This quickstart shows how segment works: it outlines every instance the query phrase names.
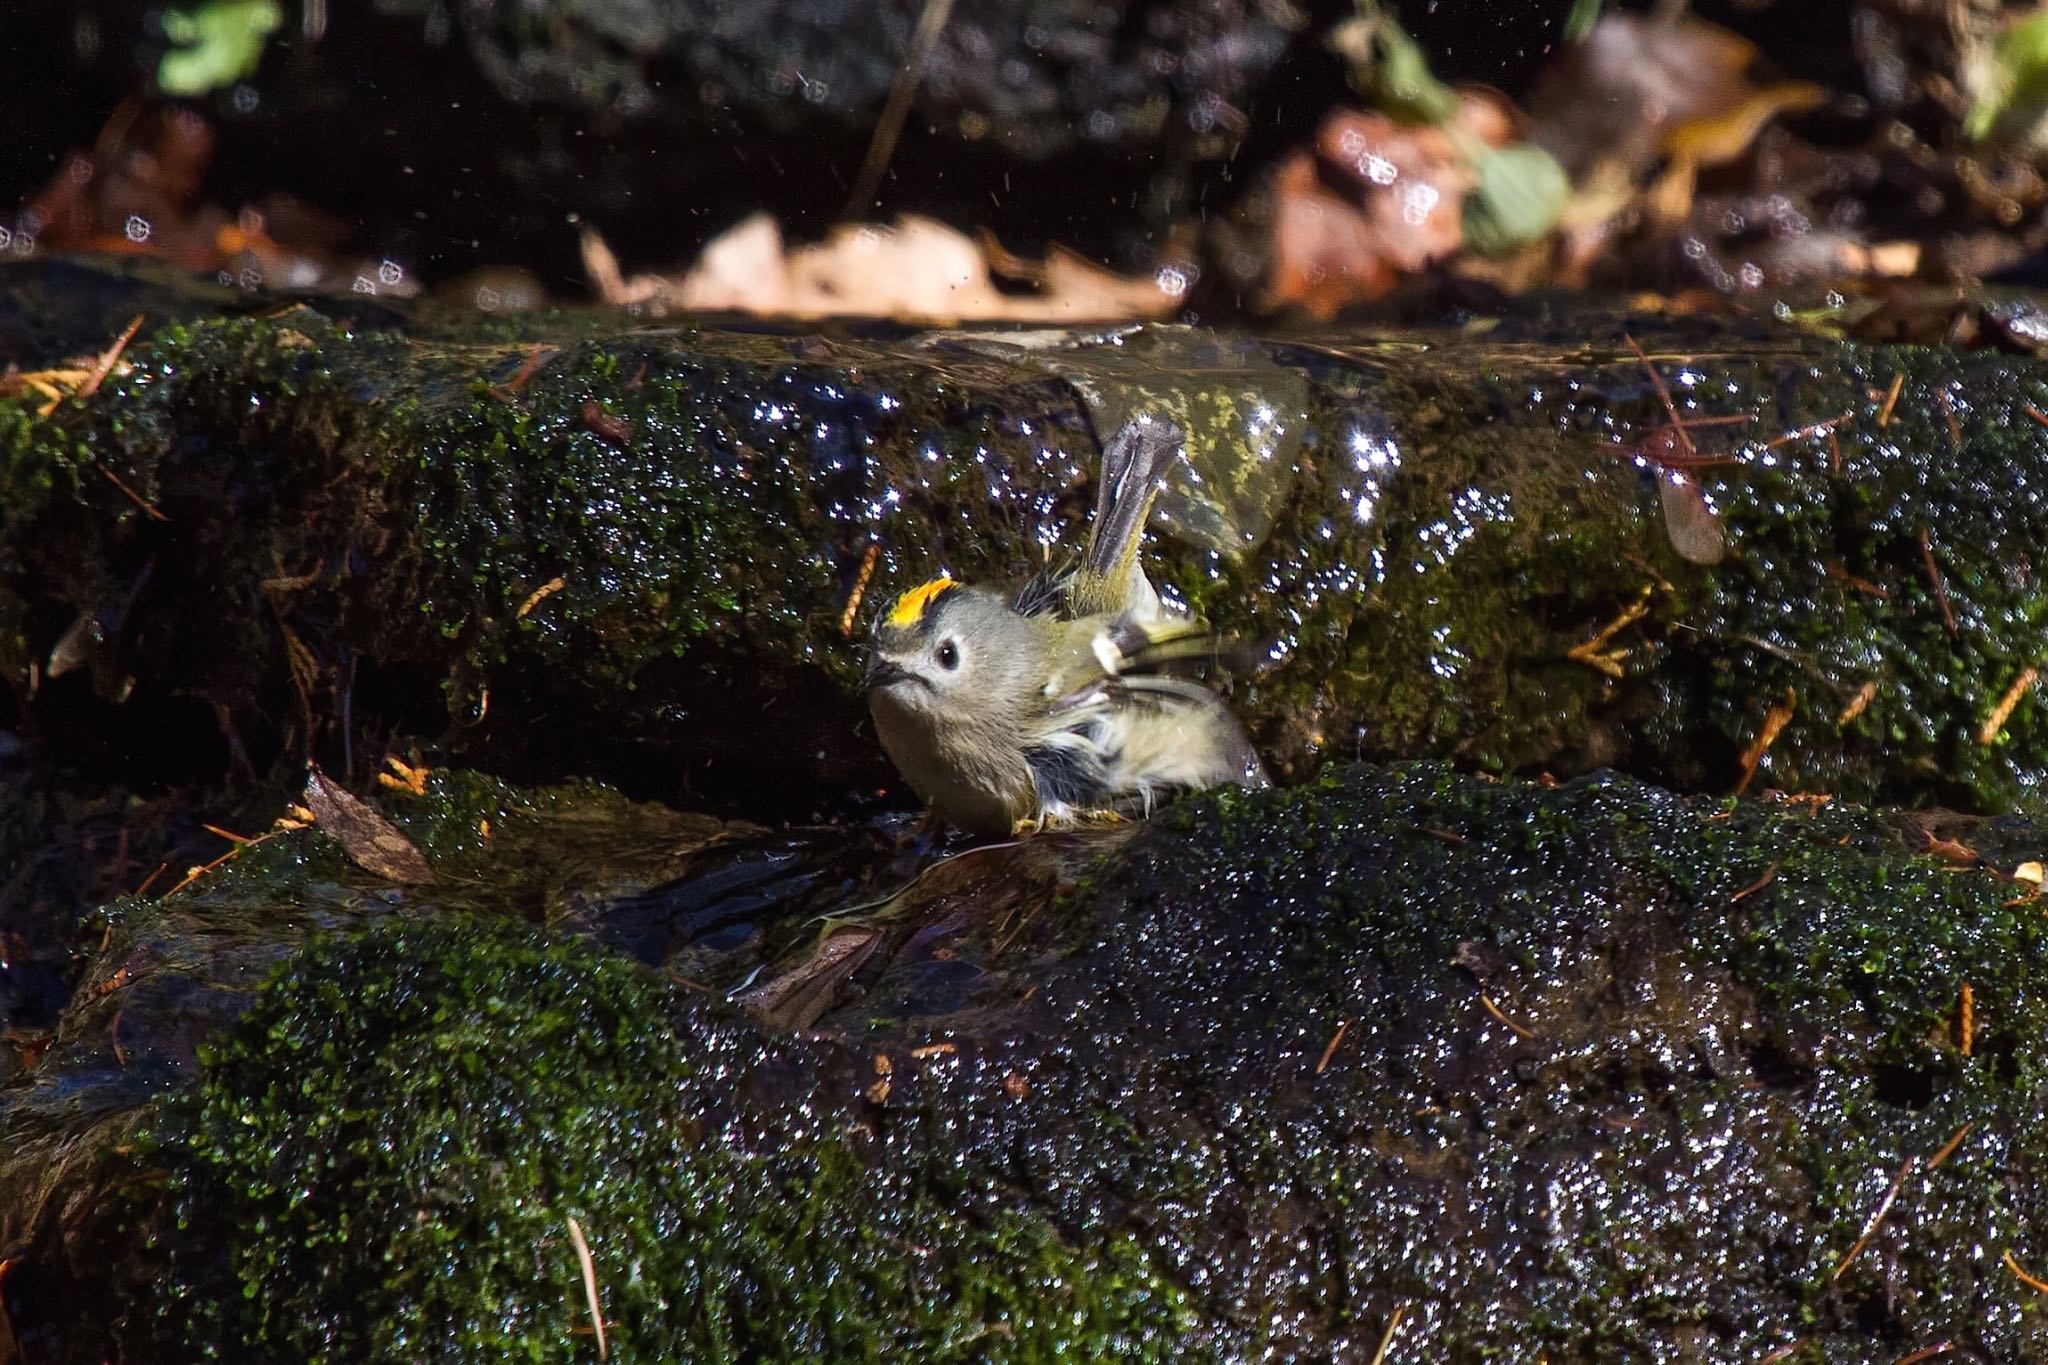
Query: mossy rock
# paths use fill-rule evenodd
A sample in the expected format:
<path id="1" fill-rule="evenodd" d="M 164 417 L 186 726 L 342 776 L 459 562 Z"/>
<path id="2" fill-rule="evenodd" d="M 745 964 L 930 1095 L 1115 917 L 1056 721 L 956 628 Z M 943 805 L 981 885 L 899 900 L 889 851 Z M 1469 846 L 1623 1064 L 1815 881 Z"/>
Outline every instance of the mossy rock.
<path id="1" fill-rule="evenodd" d="M 1337 770 L 1299 791 L 1222 794 L 1174 807 L 1103 864 L 1079 892 L 1099 927 L 1088 948 L 1044 983 L 1067 1067 L 1034 1081 L 1061 1096 L 1033 1149 L 1047 1154 L 1040 1190 L 1066 1218 L 1108 1197 L 1150 1211 L 1157 1249 L 1249 1350 L 1346 1357 L 1369 1351 L 1399 1307 L 1403 1348 L 1439 1359 L 1753 1359 L 1799 1340 L 1806 1360 L 1887 1357 L 1948 1339 L 1996 1360 L 2033 1359 L 2048 1348 L 2041 1298 L 2006 1266 L 2047 1263 L 2048 922 L 2026 883 L 1911 852 L 1915 822 L 1836 805 L 1690 801 L 1608 774 L 1551 789 L 1415 768 Z M 2007 870 L 2048 848 L 2040 826 L 2007 821 L 1966 827 L 1961 839 Z M 1858 1246 L 1896 1179 L 1886 1215 Z"/>
<path id="2" fill-rule="evenodd" d="M 578 1242 L 586 1245 L 612 1360 L 1020 1359 L 1171 1359 L 1185 1317 L 1179 1292 L 1161 1280 L 1129 1236 L 1072 1244 L 1028 1208 L 980 1221 L 863 1157 L 858 1133 L 827 1121 L 784 1141 L 754 1142 L 718 1113 L 719 1077 L 775 1062 L 734 1031 L 700 1027 L 685 1039 L 661 1022 L 673 1004 L 634 967 L 574 943 L 554 943 L 460 919 L 403 924 L 319 944 L 295 959 L 211 1053 L 203 1082 L 165 1110 L 150 1155 L 176 1180 L 175 1228 L 165 1235 L 175 1275 L 151 1296 L 166 1358 L 407 1360 L 553 1359 L 596 1352 Z"/>
<path id="3" fill-rule="evenodd" d="M 1992 354 L 1848 346 L 1748 323 L 1663 325 L 1591 311 L 1547 324 L 1390 332 L 1378 341 L 1234 337 L 1170 326 L 1123 334 L 771 335 L 703 327 L 631 332 L 590 314 L 450 329 L 427 314 L 347 322 L 303 306 L 258 318 L 207 318 L 139 337 L 128 372 L 44 418 L 27 399 L 0 405 L 0 666 L 32 697 L 39 733 L 81 765 L 149 754 L 167 781 L 217 777 L 237 747 L 260 769 L 400 729 L 525 780 L 596 774 L 649 797 L 694 790 L 751 815 L 841 814 L 890 775 L 861 728 L 862 624 L 888 597 L 942 569 L 986 581 L 1020 577 L 1081 537 L 1098 443 L 1122 412 L 1160 406 L 1190 427 L 1201 492 L 1149 553 L 1154 576 L 1230 633 L 1272 647 L 1274 666 L 1233 693 L 1275 771 L 1301 780 L 1331 758 L 1441 756 L 1497 773 L 1621 768 L 1686 791 L 1733 788 L 1752 749 L 1756 784 L 1995 812 L 2039 804 L 2046 721 L 2028 682 L 2041 660 L 2048 435 L 2028 413 L 2048 400 L 2037 361 Z M 1674 511 L 1642 454 L 1677 451 L 1644 363 L 1620 343 L 1635 327 L 1690 418 L 1746 418 L 1746 425 L 1694 429 L 1709 463 Z M 1726 542 L 1720 562 L 1692 563 L 1702 519 Z"/>
<path id="4" fill-rule="evenodd" d="M 771 1357 L 879 1352 L 1368 1358 L 1400 1309 L 1397 1345 L 1441 1359 L 1690 1359 L 1734 1363 L 1803 1342 L 1801 1359 L 1890 1358 L 1948 1339 L 1990 1360 L 2029 1360 L 2048 1348 L 2031 1274 L 2046 1263 L 2048 920 L 2015 870 L 2048 847 L 2034 823 L 1891 815 L 1831 802 L 1690 800 L 1608 773 L 1553 788 L 1417 766 L 1336 768 L 1307 787 L 1186 800 L 1134 832 L 981 853 L 852 918 L 883 936 L 868 970 L 844 969 L 838 1004 L 794 1035 L 599 950 L 458 916 L 366 903 L 377 927 L 319 938 L 282 967 L 191 1078 L 141 1116 L 157 1145 L 132 1158 L 171 1182 L 133 1185 L 79 1236 L 129 1250 L 92 1266 L 153 1287 L 168 1256 L 182 1291 L 131 1295 L 167 1357 L 247 1349 L 370 1357 L 591 1349 L 569 1217 L 591 1245 L 613 1351 Z M 756 909 L 774 969 L 801 973 L 821 940 L 811 887 Z M 649 899 L 625 886 L 562 921 L 604 942 Z M 700 905 L 731 869 L 710 862 L 653 898 Z M 717 980 L 736 989 L 758 975 L 731 952 Z"/>

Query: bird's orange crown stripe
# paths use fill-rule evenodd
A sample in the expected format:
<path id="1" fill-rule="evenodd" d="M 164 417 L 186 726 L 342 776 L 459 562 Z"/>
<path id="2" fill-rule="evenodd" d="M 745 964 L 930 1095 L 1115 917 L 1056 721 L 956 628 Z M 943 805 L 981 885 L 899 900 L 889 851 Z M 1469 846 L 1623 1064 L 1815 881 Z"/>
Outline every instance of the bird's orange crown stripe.
<path id="1" fill-rule="evenodd" d="M 897 598 L 886 618 L 887 624 L 896 630 L 913 628 L 923 617 L 935 599 L 957 585 L 949 576 L 941 576 L 909 590 Z"/>

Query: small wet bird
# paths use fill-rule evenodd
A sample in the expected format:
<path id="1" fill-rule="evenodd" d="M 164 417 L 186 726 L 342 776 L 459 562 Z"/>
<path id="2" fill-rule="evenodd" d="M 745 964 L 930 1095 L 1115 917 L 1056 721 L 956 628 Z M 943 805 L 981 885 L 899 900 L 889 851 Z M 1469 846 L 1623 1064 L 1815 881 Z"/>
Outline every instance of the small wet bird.
<path id="1" fill-rule="evenodd" d="M 1202 621 L 1166 610 L 1138 562 L 1139 540 L 1183 435 L 1170 421 L 1141 415 L 1119 429 L 1103 450 L 1096 514 L 1080 564 L 1069 573 L 1039 575 L 1010 596 L 940 577 L 903 593 L 876 622 L 867 679 L 878 738 L 899 771 L 941 820 L 978 834 L 1003 835 L 1148 813 L 1155 801 L 1173 793 L 1227 784 L 1267 786 L 1267 775 L 1243 729 L 1221 698 L 1191 676 L 1217 664 L 1217 644 Z"/>

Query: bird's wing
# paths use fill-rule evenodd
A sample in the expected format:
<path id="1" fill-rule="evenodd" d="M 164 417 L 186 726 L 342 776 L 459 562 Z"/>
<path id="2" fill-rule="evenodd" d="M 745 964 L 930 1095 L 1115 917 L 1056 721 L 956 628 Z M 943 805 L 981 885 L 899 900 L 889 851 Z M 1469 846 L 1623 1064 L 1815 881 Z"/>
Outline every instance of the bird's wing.
<path id="1" fill-rule="evenodd" d="M 1103 447 L 1098 486 L 1098 501 L 1080 571 L 1069 587 L 1068 615 L 1078 618 L 1101 612 L 1125 609 L 1134 598 L 1138 543 L 1169 468 L 1186 440 L 1179 427 L 1163 417 L 1141 413 L 1121 426 Z"/>
<path id="2" fill-rule="evenodd" d="M 1243 671 L 1239 647 L 1214 635 L 1200 619 L 1176 617 L 1157 619 L 1123 616 L 1073 624 L 1054 654 L 1041 694 L 1057 710 L 1070 695 L 1080 694 L 1103 680 L 1165 674 L 1205 676 L 1221 671 Z"/>

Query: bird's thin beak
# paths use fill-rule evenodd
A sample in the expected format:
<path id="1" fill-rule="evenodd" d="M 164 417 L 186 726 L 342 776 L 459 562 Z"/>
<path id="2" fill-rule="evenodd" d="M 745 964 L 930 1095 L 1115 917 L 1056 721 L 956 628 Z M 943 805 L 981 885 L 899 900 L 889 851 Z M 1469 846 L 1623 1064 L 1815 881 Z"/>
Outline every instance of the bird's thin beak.
<path id="1" fill-rule="evenodd" d="M 864 677 L 866 688 L 873 690 L 903 681 L 916 679 L 916 675 L 878 654 L 869 660 Z"/>

